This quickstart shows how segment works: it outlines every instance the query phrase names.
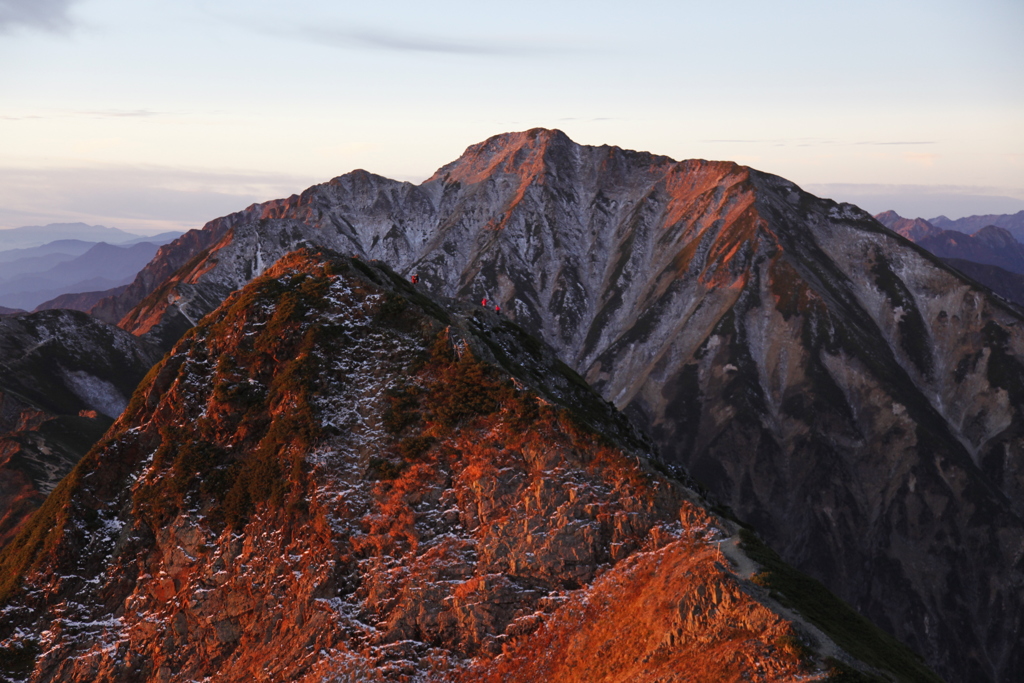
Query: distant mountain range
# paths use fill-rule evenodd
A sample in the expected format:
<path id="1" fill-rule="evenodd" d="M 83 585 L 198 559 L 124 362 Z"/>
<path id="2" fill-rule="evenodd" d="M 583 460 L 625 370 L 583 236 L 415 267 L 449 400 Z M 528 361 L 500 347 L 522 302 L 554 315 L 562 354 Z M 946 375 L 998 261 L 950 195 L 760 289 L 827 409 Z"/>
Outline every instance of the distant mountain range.
<path id="1" fill-rule="evenodd" d="M 109 244 L 128 244 L 143 241 L 149 241 L 163 244 L 175 238 L 181 233 L 168 232 L 150 236 L 127 232 L 120 229 L 82 223 L 61 223 L 41 226 L 27 226 L 9 229 L 0 229 L 0 251 L 38 247 L 55 241 L 72 240 L 86 241 L 94 243 L 105 242 Z"/>
<path id="2" fill-rule="evenodd" d="M 30 310 L 37 307 L 44 309 L 59 307 L 51 301 L 66 294 L 90 293 L 98 296 L 61 299 L 68 307 L 84 310 L 97 300 L 115 293 L 116 289 L 131 282 L 138 270 L 154 256 L 159 246 L 178 237 L 177 233 L 167 233 L 148 238 L 109 228 L 79 224 L 70 224 L 0 231 L 0 244 L 4 243 L 5 233 L 20 233 L 23 237 L 12 241 L 23 244 L 28 230 L 37 239 L 47 235 L 76 234 L 86 237 L 100 234 L 118 238 L 120 243 L 96 242 L 85 239 L 60 239 L 41 244 L 0 251 L 0 305 L 14 309 Z"/>
<path id="3" fill-rule="evenodd" d="M 1009 300 L 1024 307 L 1024 247 L 1008 229 L 992 224 L 976 227 L 987 219 L 1001 219 L 1004 224 L 1013 225 L 1014 216 L 974 216 L 954 221 L 940 217 L 934 220 L 945 225 L 955 225 L 975 229 L 971 235 L 956 229 L 942 227 L 931 220 L 904 218 L 892 210 L 874 216 L 882 224 L 941 258 L 954 267 Z"/>
<path id="4" fill-rule="evenodd" d="M 940 229 L 955 230 L 966 233 L 973 233 L 987 226 L 993 225 L 1007 230 L 1019 241 L 1024 241 L 1024 210 L 1013 214 L 1001 214 L 975 215 L 953 220 L 941 215 L 927 221 Z"/>
<path id="5" fill-rule="evenodd" d="M 110 289 L 95 291 L 64 293 L 35 307 L 34 311 L 58 309 L 67 309 L 87 312 L 103 299 L 121 294 L 129 285 L 122 285 Z"/>
<path id="6" fill-rule="evenodd" d="M 63 239 L 54 241 L 38 246 L 0 251 L 0 264 L 5 264 L 0 271 L 6 274 L 12 272 L 10 268 L 15 264 L 32 263 L 34 259 L 42 259 L 56 254 L 60 260 L 69 260 L 69 258 L 83 254 L 99 242 L 76 239 Z"/>
<path id="7" fill-rule="evenodd" d="M 100 243 L 95 245 L 82 255 L 50 265 L 56 254 L 29 259 L 29 264 L 18 262 L 6 264 L 0 279 L 0 305 L 30 310 L 52 298 L 70 292 L 106 290 L 130 283 L 138 271 L 150 261 L 157 252 L 158 246 L 147 242 L 123 246 Z M 32 269 L 27 272 L 17 272 L 20 265 Z M 8 275 L 7 269 L 16 271 Z M 44 271 L 35 269 L 45 267 Z"/>

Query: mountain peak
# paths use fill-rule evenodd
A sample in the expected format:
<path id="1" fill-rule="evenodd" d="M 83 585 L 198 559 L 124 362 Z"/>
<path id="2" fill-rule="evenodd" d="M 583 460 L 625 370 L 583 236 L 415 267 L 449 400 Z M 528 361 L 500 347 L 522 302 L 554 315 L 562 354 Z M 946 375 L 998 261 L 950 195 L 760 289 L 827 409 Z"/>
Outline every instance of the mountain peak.
<path id="1" fill-rule="evenodd" d="M 450 182 L 471 183 L 478 182 L 500 171 L 530 178 L 539 178 L 544 175 L 545 165 L 544 158 L 551 147 L 569 148 L 577 145 L 561 130 L 534 128 L 529 130 L 495 135 L 480 143 L 472 145 L 455 161 L 439 169 L 427 182 L 440 178 Z"/>
<path id="2" fill-rule="evenodd" d="M 988 225 L 975 232 L 972 236 L 979 239 L 988 246 L 994 249 L 1021 249 L 1021 243 L 1006 229 L 993 225 Z"/>
<path id="3" fill-rule="evenodd" d="M 814 197 L 783 179 L 729 162 L 683 161 L 610 147 L 580 146 L 551 130 L 504 134 L 483 142 L 419 186 L 356 173 L 310 189 L 266 214 L 260 206 L 209 223 L 202 235 L 165 252 L 161 265 L 174 253 L 181 270 L 153 266 L 137 279 L 140 304 L 122 319 L 122 326 L 168 346 L 233 292 L 298 245 L 313 244 L 382 261 L 429 292 L 475 306 L 500 304 L 502 318 L 541 338 L 598 391 L 651 431 L 667 466 L 686 468 L 784 552 L 953 675 L 974 680 L 1020 669 L 1024 653 L 1010 640 L 1021 611 L 1022 579 L 1008 550 L 991 539 L 1019 534 L 1024 484 L 1016 475 L 1023 450 L 1024 339 L 1018 313 L 855 207 Z M 902 561 L 907 557 L 950 558 L 948 574 L 936 578 L 929 565 Z M 965 585 L 963 599 L 952 605 L 941 598 L 943 581 Z M 857 533 L 868 526 L 903 533 Z M 946 500 L 941 515 L 931 501 Z"/>
<path id="4" fill-rule="evenodd" d="M 923 239 L 935 236 L 943 231 L 922 218 L 911 219 L 902 217 L 892 210 L 875 215 L 875 219 L 893 231 L 914 242 L 918 242 Z"/>
<path id="5" fill-rule="evenodd" d="M 876 220 L 877 220 L 887 227 L 891 227 L 893 223 L 905 219 L 893 210 L 888 210 L 874 216 Z"/>
<path id="6" fill-rule="evenodd" d="M 749 531 L 709 510 L 702 496 L 655 465 L 644 443 L 628 437 L 629 423 L 540 343 L 491 310 L 435 300 L 384 265 L 305 249 L 280 260 L 191 330 L 140 386 L 126 412 L 1 558 L 0 590 L 10 596 L 0 625 L 0 673 L 35 680 L 251 680 L 255 670 L 275 680 L 419 680 L 434 683 L 623 680 L 651 683 L 687 675 L 715 681 L 783 681 L 880 670 L 900 681 L 937 679 L 912 656 L 807 578 L 787 567 Z M 871 662 L 856 652 L 868 641 Z"/>
<path id="7" fill-rule="evenodd" d="M 633 151 L 607 145 L 596 147 L 576 143 L 559 129 L 534 128 L 525 131 L 505 133 L 493 136 L 482 142 L 468 147 L 460 158 L 440 168 L 428 181 L 442 179 L 464 183 L 480 182 L 496 174 L 515 175 L 529 181 L 543 182 L 548 172 L 571 172 L 579 163 L 580 157 L 607 159 L 612 164 L 638 160 L 645 165 L 666 169 L 676 162 L 669 157 Z"/>

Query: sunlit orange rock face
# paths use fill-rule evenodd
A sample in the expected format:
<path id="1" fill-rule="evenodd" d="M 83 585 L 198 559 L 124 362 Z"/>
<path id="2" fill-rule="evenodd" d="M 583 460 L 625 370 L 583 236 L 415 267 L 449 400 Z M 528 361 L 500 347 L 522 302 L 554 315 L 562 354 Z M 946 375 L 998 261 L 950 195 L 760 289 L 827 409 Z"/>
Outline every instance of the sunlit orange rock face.
<path id="1" fill-rule="evenodd" d="M 711 549 L 678 540 L 658 550 L 633 555 L 600 576 L 588 590 L 572 597 L 533 636 L 517 640 L 504 657 L 472 667 L 463 680 L 500 681 L 707 681 L 792 680 L 803 677 L 816 678 L 800 661 L 799 652 L 786 647 L 793 637 L 791 625 L 752 598 Z"/>
<path id="2" fill-rule="evenodd" d="M 469 307 L 444 309 L 383 268 L 301 251 L 284 260 L 205 319 L 152 371 L 106 438 L 59 487 L 2 558 L 0 646 L 5 673 L 35 681 L 779 681 L 824 679 L 836 666 L 869 670 L 792 612 L 785 612 L 750 576 L 757 568 L 736 545 L 736 525 L 709 512 L 702 498 L 682 482 L 652 468 L 647 440 L 538 343 L 494 314 Z"/>

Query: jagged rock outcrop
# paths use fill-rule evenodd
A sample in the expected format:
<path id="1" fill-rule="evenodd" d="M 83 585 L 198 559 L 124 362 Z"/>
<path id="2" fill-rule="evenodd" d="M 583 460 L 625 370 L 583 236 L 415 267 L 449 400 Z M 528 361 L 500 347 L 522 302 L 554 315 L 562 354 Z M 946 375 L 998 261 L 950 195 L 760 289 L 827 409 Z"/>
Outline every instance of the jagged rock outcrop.
<path id="1" fill-rule="evenodd" d="M 855 207 L 815 198 L 784 179 L 727 162 L 682 161 L 609 147 L 580 147 L 557 131 L 536 130 L 490 138 L 418 186 L 356 171 L 287 199 L 260 205 L 215 221 L 168 250 L 193 259 L 158 286 L 134 289 L 148 296 L 120 321 L 123 327 L 166 346 L 227 296 L 297 245 L 316 244 L 386 262 L 404 275 L 417 273 L 425 288 L 464 301 L 495 300 L 509 318 L 555 347 L 560 357 L 653 435 L 667 464 L 685 467 L 741 518 L 753 524 L 784 555 L 921 653 L 950 680 L 1009 680 L 1024 667 L 1021 545 L 1024 541 L 1024 335 L 1020 315 Z M 172 269 L 157 259 L 145 275 Z"/>
<path id="2" fill-rule="evenodd" d="M 0 668 L 11 679 L 37 681 L 524 681 L 816 681 L 838 673 L 850 680 L 939 680 L 905 650 L 810 581 L 786 567 L 748 532 L 706 509 L 702 496 L 654 468 L 645 438 L 542 345 L 505 319 L 471 306 L 440 306 L 384 267 L 307 251 L 290 255 L 207 317 L 155 368 L 105 439 L 60 485 L 28 528 L 0 555 Z"/>
<path id="3" fill-rule="evenodd" d="M 14 536 L 29 515 L 38 508 L 46 496 L 109 427 L 156 358 L 156 354 L 124 331 L 100 322 L 81 312 L 51 311 L 41 313 L 16 315 L 0 318 L 0 548 Z"/>

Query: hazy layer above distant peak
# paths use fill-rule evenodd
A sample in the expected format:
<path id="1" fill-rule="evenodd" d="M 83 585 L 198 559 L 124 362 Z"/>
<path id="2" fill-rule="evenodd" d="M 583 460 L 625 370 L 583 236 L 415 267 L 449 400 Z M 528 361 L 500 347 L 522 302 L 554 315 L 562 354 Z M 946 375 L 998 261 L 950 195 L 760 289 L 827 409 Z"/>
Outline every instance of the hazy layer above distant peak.
<path id="1" fill-rule="evenodd" d="M 873 215 L 887 211 L 894 210 L 903 217 L 913 218 L 944 215 L 952 220 L 973 215 L 1010 214 L 1024 210 L 1024 189 L 944 186 L 863 184 L 845 184 L 841 183 L 819 184 L 803 184 L 804 189 L 814 194 L 841 202 L 856 204 Z"/>

